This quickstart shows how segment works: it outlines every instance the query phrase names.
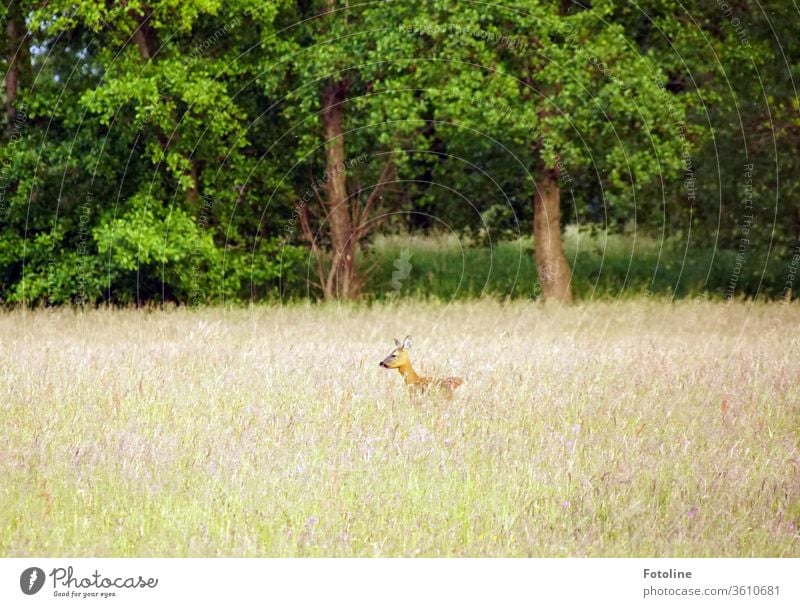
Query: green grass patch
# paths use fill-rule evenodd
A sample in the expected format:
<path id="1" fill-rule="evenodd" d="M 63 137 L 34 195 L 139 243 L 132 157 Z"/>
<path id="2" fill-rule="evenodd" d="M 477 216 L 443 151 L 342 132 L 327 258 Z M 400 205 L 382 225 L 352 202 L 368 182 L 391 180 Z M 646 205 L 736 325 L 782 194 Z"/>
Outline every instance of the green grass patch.
<path id="1" fill-rule="evenodd" d="M 644 235 L 610 234 L 593 234 L 568 228 L 564 236 L 565 252 L 572 270 L 572 286 L 575 297 L 584 300 L 599 298 L 626 298 L 652 295 L 679 298 L 703 296 L 721 300 L 731 293 L 737 297 L 751 297 L 758 293 L 768 297 L 782 297 L 789 264 L 774 260 L 765 266 L 765 256 L 752 251 L 738 258 L 736 251 L 686 245 L 674 239 L 662 242 Z M 532 238 L 498 242 L 492 246 L 477 246 L 468 240 L 445 236 L 394 236 L 378 238 L 365 253 L 361 268 L 371 268 L 364 293 L 366 298 L 374 300 L 391 300 L 399 297 L 432 298 L 446 301 L 483 297 L 535 299 L 540 295 Z"/>

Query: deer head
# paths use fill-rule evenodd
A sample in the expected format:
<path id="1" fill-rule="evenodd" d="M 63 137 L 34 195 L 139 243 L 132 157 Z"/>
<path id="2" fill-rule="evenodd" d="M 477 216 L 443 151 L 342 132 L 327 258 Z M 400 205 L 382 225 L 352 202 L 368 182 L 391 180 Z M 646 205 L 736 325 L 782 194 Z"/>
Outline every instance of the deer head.
<path id="1" fill-rule="evenodd" d="M 392 369 L 410 365 L 410 358 L 406 350 L 411 347 L 411 340 L 409 335 L 401 342 L 395 338 L 395 349 L 385 358 L 379 363 L 380 366 L 385 368 Z"/>

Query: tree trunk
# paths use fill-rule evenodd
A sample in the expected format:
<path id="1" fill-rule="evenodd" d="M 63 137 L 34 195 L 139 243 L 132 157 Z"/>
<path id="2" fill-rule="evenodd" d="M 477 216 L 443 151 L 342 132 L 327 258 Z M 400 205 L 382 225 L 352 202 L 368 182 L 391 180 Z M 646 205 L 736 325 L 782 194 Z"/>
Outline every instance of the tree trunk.
<path id="1" fill-rule="evenodd" d="M 142 60 L 147 61 L 151 59 L 150 49 L 147 41 L 147 37 L 143 30 L 143 26 L 138 27 L 133 34 L 133 38 L 136 43 Z"/>
<path id="2" fill-rule="evenodd" d="M 327 278 L 323 283 L 323 291 L 326 298 L 336 297 L 353 298 L 358 294 L 358 283 L 355 264 L 356 240 L 346 186 L 344 138 L 342 133 L 343 103 L 346 97 L 347 87 L 343 80 L 328 84 L 322 94 L 322 121 L 326 146 L 325 150 L 326 160 L 325 202 L 332 249 L 332 266 Z"/>
<path id="3" fill-rule="evenodd" d="M 151 14 L 147 7 L 141 7 L 142 13 L 131 13 L 136 20 L 137 24 L 133 34 L 133 39 L 137 46 L 141 58 L 145 63 L 153 58 L 156 47 L 156 40 L 155 31 L 150 23 L 150 18 Z"/>
<path id="4" fill-rule="evenodd" d="M 158 51 L 158 42 L 156 31 L 151 24 L 152 10 L 145 6 L 140 9 L 142 13 L 134 12 L 128 13 L 135 19 L 137 24 L 132 36 L 133 40 L 136 44 L 142 62 L 147 63 L 154 60 Z M 190 178 L 191 182 L 186 194 L 186 199 L 189 204 L 196 204 L 199 198 L 199 184 L 200 178 L 196 160 L 189 158 L 190 167 L 184 174 Z M 162 149 L 165 155 L 170 146 L 177 145 L 179 138 L 179 133 L 175 131 L 169 139 L 161 129 L 157 127 L 156 134 Z"/>
<path id="5" fill-rule="evenodd" d="M 798 245 L 800 245 L 800 207 L 795 209 L 795 240 Z"/>
<path id="6" fill-rule="evenodd" d="M 539 173 L 540 177 L 533 197 L 535 258 L 539 280 L 542 290 L 542 296 L 545 302 L 554 301 L 567 304 L 572 301 L 570 269 L 563 250 L 560 227 L 560 191 L 557 169 L 547 169 Z"/>
<path id="7" fill-rule="evenodd" d="M 20 73 L 20 60 L 23 53 L 23 44 L 27 35 L 23 16 L 20 11 L 18 3 L 12 2 L 9 14 L 7 18 L 6 35 L 6 61 L 7 65 L 6 84 L 6 115 L 8 129 L 13 131 L 17 115 L 17 101 Z"/>

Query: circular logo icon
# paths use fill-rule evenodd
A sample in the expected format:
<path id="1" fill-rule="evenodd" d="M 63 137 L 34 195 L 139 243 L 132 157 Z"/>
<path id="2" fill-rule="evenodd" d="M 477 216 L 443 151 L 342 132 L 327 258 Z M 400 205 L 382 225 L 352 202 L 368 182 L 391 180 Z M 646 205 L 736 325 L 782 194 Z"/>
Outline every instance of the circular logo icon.
<path id="1" fill-rule="evenodd" d="M 35 567 L 30 567 L 23 571 L 20 577 L 20 587 L 23 593 L 27 595 L 34 595 L 43 587 L 45 580 L 45 573 L 41 568 Z"/>

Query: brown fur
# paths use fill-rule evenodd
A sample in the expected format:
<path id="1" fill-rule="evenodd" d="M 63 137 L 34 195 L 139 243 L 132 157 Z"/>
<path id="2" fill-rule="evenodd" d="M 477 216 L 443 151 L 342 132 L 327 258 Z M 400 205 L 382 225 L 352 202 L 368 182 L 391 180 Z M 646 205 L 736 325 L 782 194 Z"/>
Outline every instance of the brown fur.
<path id="1" fill-rule="evenodd" d="M 406 386 L 416 391 L 424 392 L 432 388 L 443 392 L 447 398 L 451 398 L 454 390 L 464 383 L 463 379 L 456 377 L 435 378 L 421 376 L 414 370 L 407 350 L 410 346 L 410 335 L 402 343 L 395 339 L 396 348 L 379 364 L 384 368 L 397 369 L 403 377 Z"/>

